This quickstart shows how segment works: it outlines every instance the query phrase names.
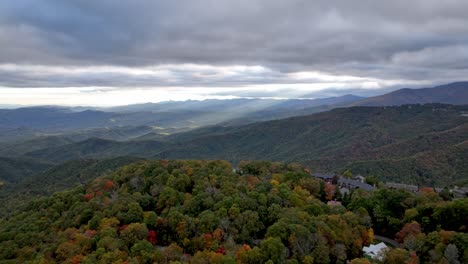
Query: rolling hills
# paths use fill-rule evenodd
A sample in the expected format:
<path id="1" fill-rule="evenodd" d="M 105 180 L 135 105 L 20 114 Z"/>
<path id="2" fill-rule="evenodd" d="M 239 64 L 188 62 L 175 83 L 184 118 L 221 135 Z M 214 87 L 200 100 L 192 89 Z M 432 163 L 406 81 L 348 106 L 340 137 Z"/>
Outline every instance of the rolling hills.
<path id="1" fill-rule="evenodd" d="M 195 115 L 201 113 L 188 113 L 184 112 L 170 113 L 137 112 L 127 113 L 118 113 L 93 110 L 87 110 L 76 112 L 69 108 L 49 107 L 27 107 L 29 108 L 9 109 L 0 109 L 0 127 L 4 130 L 10 130 L 22 128 L 31 135 L 31 132 L 26 129 L 35 131 L 37 133 L 55 133 L 102 128 L 111 127 L 134 126 L 155 126 L 170 127 L 174 126 L 179 127 L 192 126 L 193 122 L 190 119 Z"/>
<path id="2" fill-rule="evenodd" d="M 106 158 L 122 156 L 129 156 L 150 157 L 164 148 L 166 144 L 162 142 L 152 140 L 148 141 L 143 140 L 122 142 L 102 139 L 98 138 L 90 138 L 83 141 L 65 145 L 37 150 L 25 154 L 25 156 L 36 159 L 57 163 L 75 159 L 88 158 L 97 158 L 101 159 Z"/>
<path id="3" fill-rule="evenodd" d="M 355 173 L 378 175 L 382 179 L 429 185 L 446 184 L 452 180 L 467 178 L 467 165 L 463 160 L 467 155 L 468 119 L 461 114 L 467 108 L 444 105 L 414 105 L 397 107 L 363 107 L 338 109 L 313 115 L 254 124 L 246 126 L 214 132 L 188 139 L 186 132 L 179 146 L 172 147 L 158 154 L 157 157 L 166 158 L 186 158 L 201 157 L 209 159 L 217 157 L 236 162 L 242 159 L 256 159 L 290 161 L 297 161 L 308 165 L 317 170 L 343 170 L 351 167 Z M 175 142 L 180 135 L 174 135 Z"/>
<path id="4" fill-rule="evenodd" d="M 274 119 L 278 117 L 287 117 L 295 115 L 297 111 L 307 109 L 309 113 L 320 111 L 322 106 L 350 103 L 363 98 L 350 95 L 345 96 L 319 99 L 284 100 L 264 99 L 245 99 L 169 102 L 153 103 L 106 108 L 73 108 L 49 106 L 35 107 L 29 107 L 14 109 L 0 109 L 0 131 L 5 137 L 10 130 L 12 135 L 18 137 L 19 129 L 25 130 L 19 134 L 30 135 L 95 129 L 136 126 L 157 126 L 163 128 L 175 128 L 198 127 L 225 122 L 235 119 L 245 118 L 251 122 L 256 121 Z"/>
<path id="5" fill-rule="evenodd" d="M 248 159 L 300 162 L 311 167 L 315 170 L 331 170 L 338 171 L 352 168 L 355 173 L 374 174 L 383 179 L 430 185 L 444 185 L 453 180 L 466 178 L 467 164 L 463 160 L 467 151 L 468 129 L 468 118 L 462 115 L 468 110 L 466 106 L 456 106 L 437 104 L 411 105 L 389 107 L 362 107 L 340 108 L 325 112 L 309 115 L 234 127 L 213 126 L 167 136 L 162 141 L 146 140 L 120 142 L 95 138 L 61 146 L 35 150 L 24 155 L 30 158 L 59 162 L 80 158 L 114 157 L 124 155 L 166 159 L 225 159 L 235 163 Z"/>

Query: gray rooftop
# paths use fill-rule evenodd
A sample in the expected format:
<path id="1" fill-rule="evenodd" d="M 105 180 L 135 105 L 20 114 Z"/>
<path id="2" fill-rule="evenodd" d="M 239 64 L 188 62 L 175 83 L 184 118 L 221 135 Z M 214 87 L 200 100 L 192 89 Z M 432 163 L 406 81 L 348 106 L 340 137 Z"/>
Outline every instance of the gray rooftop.
<path id="1" fill-rule="evenodd" d="M 366 183 L 361 182 L 361 181 L 340 177 L 338 181 L 339 184 L 344 184 L 352 186 L 356 188 L 365 189 L 363 190 L 372 191 L 376 188 L 375 187 Z"/>
<path id="2" fill-rule="evenodd" d="M 413 191 L 415 192 L 419 190 L 418 186 L 414 185 L 402 184 L 400 183 L 388 182 L 384 185 L 388 188 L 399 189 L 403 189 Z"/>

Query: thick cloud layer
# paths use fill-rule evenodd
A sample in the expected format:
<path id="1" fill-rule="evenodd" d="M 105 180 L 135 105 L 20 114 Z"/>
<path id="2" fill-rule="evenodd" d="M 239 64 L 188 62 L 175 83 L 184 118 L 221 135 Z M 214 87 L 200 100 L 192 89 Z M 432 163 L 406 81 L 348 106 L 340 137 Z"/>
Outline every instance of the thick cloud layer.
<path id="1" fill-rule="evenodd" d="M 467 79 L 468 66 L 468 2 L 462 0 L 368 1 L 308 1 L 242 0 L 232 1 L 198 0 L 165 1 L 143 0 L 122 1 L 106 0 L 95 1 L 81 0 L 66 1 L 58 0 L 17 0 L 0 2 L 0 87 L 160 87 L 180 86 L 193 87 L 241 87 L 264 84 L 269 85 L 304 84 L 320 84 L 333 83 L 327 87 L 334 88 L 346 83 L 349 88 L 364 88 L 371 83 L 376 87 L 419 86 Z M 307 78 L 296 78 L 299 72 L 306 73 Z"/>

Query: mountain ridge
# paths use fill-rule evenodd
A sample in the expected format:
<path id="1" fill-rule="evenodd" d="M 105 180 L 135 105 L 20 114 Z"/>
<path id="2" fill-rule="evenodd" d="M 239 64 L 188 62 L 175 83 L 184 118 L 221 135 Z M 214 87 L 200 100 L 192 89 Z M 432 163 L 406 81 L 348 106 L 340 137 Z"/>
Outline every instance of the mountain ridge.
<path id="1" fill-rule="evenodd" d="M 62 162 L 66 160 L 80 158 L 112 157 L 119 155 L 135 155 L 147 158 L 170 159 L 225 159 L 235 163 L 245 159 L 293 162 L 297 161 L 319 169 L 343 170 L 357 162 L 416 158 L 423 163 L 421 169 L 430 173 L 431 167 L 416 155 L 427 152 L 444 153 L 449 157 L 453 151 L 464 153 L 465 145 L 455 146 L 468 139 L 468 118 L 462 115 L 468 107 L 436 104 L 384 107 L 363 107 L 339 108 L 326 112 L 277 120 L 262 122 L 236 127 L 224 127 L 220 126 L 206 127 L 165 137 L 163 141 L 143 140 L 120 142 L 95 138 L 68 145 L 33 151 L 25 155 L 31 158 L 45 159 L 54 162 Z M 436 180 L 432 181 L 419 177 L 415 169 L 408 168 L 405 176 L 412 175 L 413 179 L 409 178 L 405 180 L 427 184 L 442 183 L 440 171 L 433 167 Z M 450 177 L 460 178 L 466 167 L 462 166 L 460 170 L 450 170 Z M 388 172 L 376 171 L 362 173 L 378 174 L 383 173 L 383 177 L 389 177 Z M 364 171 L 362 166 L 357 172 Z"/>
<path id="2" fill-rule="evenodd" d="M 367 98 L 353 103 L 350 106 L 389 106 L 409 104 L 417 104 L 438 103 L 460 105 L 468 104 L 468 82 L 454 82 L 447 84 L 441 85 L 430 88 L 423 88 L 415 89 L 405 88 L 381 95 Z"/>

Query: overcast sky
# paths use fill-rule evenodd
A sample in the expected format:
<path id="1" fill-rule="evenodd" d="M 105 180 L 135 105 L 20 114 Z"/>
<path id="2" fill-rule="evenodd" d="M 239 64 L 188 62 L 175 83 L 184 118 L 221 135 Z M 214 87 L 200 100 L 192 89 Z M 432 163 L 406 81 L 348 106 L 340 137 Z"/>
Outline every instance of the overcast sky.
<path id="1" fill-rule="evenodd" d="M 113 0 L 17 0 L 0 2 L 0 104 L 117 105 L 152 101 L 241 97 L 314 98 L 347 94 L 372 95 L 402 87 L 423 87 L 468 79 L 468 1 L 462 0 L 363 1 L 335 0 L 314 1 L 278 0 L 237 0 L 233 1 L 183 0 L 174 1 L 138 0 L 117 1 Z"/>

